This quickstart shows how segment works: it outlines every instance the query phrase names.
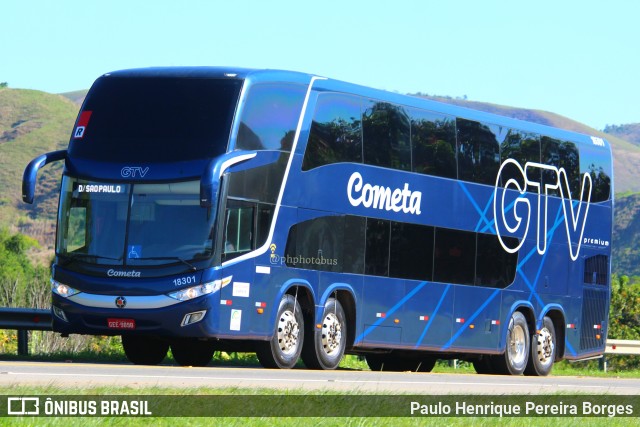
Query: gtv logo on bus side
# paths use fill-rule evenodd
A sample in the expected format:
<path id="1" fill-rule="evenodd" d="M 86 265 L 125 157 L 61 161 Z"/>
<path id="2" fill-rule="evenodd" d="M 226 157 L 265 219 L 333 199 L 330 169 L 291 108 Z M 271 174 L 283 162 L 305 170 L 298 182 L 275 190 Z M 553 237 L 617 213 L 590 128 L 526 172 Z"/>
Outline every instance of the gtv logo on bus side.
<path id="1" fill-rule="evenodd" d="M 577 260 L 579 254 L 589 209 L 592 190 L 592 179 L 588 172 L 583 174 L 579 203 L 574 207 L 568 179 L 565 169 L 533 162 L 527 162 L 523 168 L 515 159 L 507 159 L 501 164 L 497 177 L 494 193 L 493 208 L 497 235 L 502 246 L 508 253 L 515 253 L 521 248 L 528 234 L 532 213 L 531 201 L 525 196 L 527 192 L 537 194 L 537 251 L 541 256 L 546 252 L 547 246 L 548 218 L 548 203 L 550 190 L 559 190 L 561 198 L 570 257 L 573 261 Z M 518 179 L 510 178 L 504 185 L 504 189 L 500 188 L 501 176 L 508 165 L 511 172 L 517 170 Z M 520 235 L 519 244 L 515 247 L 510 247 L 501 236 Z M 540 170 L 545 174 L 545 184 L 529 179 L 527 172 L 540 176 Z M 518 197 L 509 196 L 508 190 L 515 190 L 519 193 Z M 525 186 L 520 186 L 523 181 Z"/>

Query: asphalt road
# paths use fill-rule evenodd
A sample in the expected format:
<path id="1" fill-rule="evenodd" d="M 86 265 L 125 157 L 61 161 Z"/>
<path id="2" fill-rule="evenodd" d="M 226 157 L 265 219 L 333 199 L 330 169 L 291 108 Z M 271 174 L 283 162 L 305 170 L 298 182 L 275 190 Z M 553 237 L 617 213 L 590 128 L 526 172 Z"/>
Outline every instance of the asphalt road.
<path id="1" fill-rule="evenodd" d="M 640 379 L 577 377 L 519 377 L 469 374 L 401 373 L 340 370 L 334 371 L 316 371 L 300 369 L 286 370 L 274 370 L 244 367 L 211 367 L 197 368 L 166 365 L 154 366 L 138 366 L 126 364 L 112 364 L 29 362 L 0 362 L 0 387 L 19 385 L 33 385 L 63 387 L 124 386 L 133 387 L 178 387 L 182 388 L 213 387 L 267 388 L 300 391 L 322 390 L 343 391 L 358 391 L 370 393 L 453 394 L 544 394 L 548 393 L 611 394 L 640 394 Z"/>

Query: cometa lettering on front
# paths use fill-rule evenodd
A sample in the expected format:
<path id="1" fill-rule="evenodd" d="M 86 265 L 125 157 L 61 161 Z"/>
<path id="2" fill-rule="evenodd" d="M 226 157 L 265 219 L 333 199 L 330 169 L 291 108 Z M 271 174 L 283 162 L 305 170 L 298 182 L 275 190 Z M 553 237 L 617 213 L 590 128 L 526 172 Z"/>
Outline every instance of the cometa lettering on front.
<path id="1" fill-rule="evenodd" d="M 371 208 L 389 211 L 401 212 L 417 215 L 421 215 L 421 197 L 422 195 L 420 191 L 410 191 L 408 183 L 404 183 L 403 189 L 398 188 L 394 189 L 380 185 L 373 185 L 369 183 L 365 183 L 362 175 L 358 172 L 354 172 L 349 178 L 347 186 L 347 196 L 352 206 L 356 207 L 360 205 L 366 208 Z"/>
<path id="2" fill-rule="evenodd" d="M 137 278 L 141 277 L 141 272 L 139 271 L 134 270 L 128 271 L 109 269 L 107 272 L 107 276 L 112 277 L 128 277 L 126 278 L 133 277 Z"/>

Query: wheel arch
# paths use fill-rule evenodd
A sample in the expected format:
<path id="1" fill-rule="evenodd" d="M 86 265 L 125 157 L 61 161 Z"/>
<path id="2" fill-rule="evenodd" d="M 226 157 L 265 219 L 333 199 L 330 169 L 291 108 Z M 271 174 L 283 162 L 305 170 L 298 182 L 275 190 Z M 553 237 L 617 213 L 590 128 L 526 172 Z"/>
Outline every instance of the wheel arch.
<path id="1" fill-rule="evenodd" d="M 270 324 L 273 325 L 275 324 L 280 302 L 284 297 L 286 295 L 290 295 L 295 298 L 302 309 L 304 322 L 313 322 L 315 294 L 309 282 L 303 279 L 291 279 L 284 283 L 277 294 L 272 308 L 270 314 Z M 272 337 L 274 333 L 271 333 L 268 338 Z"/>
<path id="2" fill-rule="evenodd" d="M 330 297 L 335 296 L 342 307 L 346 316 L 347 330 L 347 340 L 346 347 L 347 349 L 352 348 L 355 341 L 356 323 L 356 301 L 354 289 L 349 284 L 343 283 L 334 283 L 324 292 L 318 305 L 318 310 L 316 310 L 316 319 L 318 322 L 321 318 L 324 306 L 326 302 Z"/>

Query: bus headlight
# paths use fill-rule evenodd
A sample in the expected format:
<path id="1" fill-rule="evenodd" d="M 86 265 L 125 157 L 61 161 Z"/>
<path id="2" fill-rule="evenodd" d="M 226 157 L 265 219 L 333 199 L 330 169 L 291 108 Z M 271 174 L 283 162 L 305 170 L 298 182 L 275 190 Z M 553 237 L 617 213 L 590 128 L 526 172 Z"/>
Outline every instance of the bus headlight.
<path id="1" fill-rule="evenodd" d="M 52 288 L 52 292 L 64 298 L 67 298 L 81 292 L 69 286 L 56 281 L 51 278 L 50 281 Z"/>
<path id="2" fill-rule="evenodd" d="M 167 294 L 170 297 L 180 301 L 186 301 L 205 295 L 215 293 L 227 285 L 231 282 L 232 276 L 230 276 L 225 278 L 206 283 Z"/>

